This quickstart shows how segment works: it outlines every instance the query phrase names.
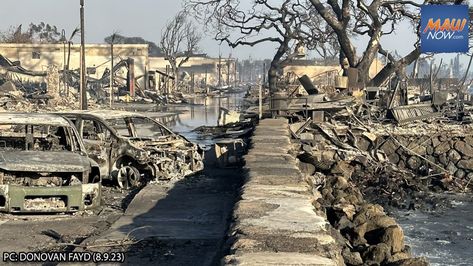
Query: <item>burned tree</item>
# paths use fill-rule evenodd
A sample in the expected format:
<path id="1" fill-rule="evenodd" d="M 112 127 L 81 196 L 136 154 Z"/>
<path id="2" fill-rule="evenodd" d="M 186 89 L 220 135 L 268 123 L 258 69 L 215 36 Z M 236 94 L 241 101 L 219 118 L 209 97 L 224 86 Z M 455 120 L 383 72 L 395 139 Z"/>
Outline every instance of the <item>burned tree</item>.
<path id="1" fill-rule="evenodd" d="M 0 42 L 7 43 L 61 43 L 64 39 L 64 38 L 56 26 L 42 22 L 38 24 L 31 23 L 26 31 L 23 31 L 23 26 L 11 27 L 5 32 L 0 32 Z"/>
<path id="2" fill-rule="evenodd" d="M 435 1 L 426 0 L 422 3 L 413 1 L 392 1 L 374 0 L 370 1 L 358 0 L 353 1 L 347 0 L 338 1 L 336 0 L 327 0 L 323 2 L 319 0 L 309 0 L 317 12 L 326 22 L 331 28 L 336 35 L 340 48 L 340 62 L 358 70 L 358 82 L 360 86 L 370 85 L 371 86 L 378 86 L 382 84 L 394 73 L 403 69 L 415 61 L 420 55 L 419 39 L 415 42 L 411 51 L 403 57 L 399 58 L 395 58 L 393 54 L 383 48 L 381 41 L 382 37 L 393 33 L 401 21 L 408 21 L 413 24 L 418 37 L 420 14 L 420 6 L 423 4 L 449 4 L 447 3 L 459 4 L 463 2 L 457 0 Z M 373 78 L 369 78 L 369 69 L 378 54 L 387 57 L 389 61 L 383 69 Z M 363 36 L 368 37 L 368 41 L 362 55 L 358 57 L 356 53 L 356 49 L 352 41 Z"/>
<path id="3" fill-rule="evenodd" d="M 180 12 L 171 20 L 167 23 L 162 32 L 161 36 L 160 47 L 170 65 L 173 75 L 175 78 L 174 87 L 174 91 L 176 91 L 178 87 L 178 78 L 179 68 L 188 61 L 190 57 L 198 51 L 198 45 L 201 39 L 201 37 L 195 25 L 190 21 L 189 21 L 185 12 Z"/>
<path id="4" fill-rule="evenodd" d="M 265 43 L 275 43 L 277 48 L 268 72 L 268 80 L 271 91 L 275 91 L 278 73 L 286 63 L 298 56 L 297 48 L 303 46 L 309 49 L 317 48 L 321 55 L 329 56 L 329 40 L 333 37 L 331 29 L 324 26 L 324 20 L 318 20 L 321 24 L 316 23 L 317 13 L 312 10 L 310 2 L 303 0 L 287 0 L 277 3 L 266 0 L 257 0 L 252 2 L 247 9 L 240 1 L 230 0 L 215 1 L 211 0 L 199 1 L 189 0 L 186 7 L 193 11 L 204 24 L 216 31 L 214 39 L 227 43 L 230 47 L 245 46 L 253 46 Z"/>

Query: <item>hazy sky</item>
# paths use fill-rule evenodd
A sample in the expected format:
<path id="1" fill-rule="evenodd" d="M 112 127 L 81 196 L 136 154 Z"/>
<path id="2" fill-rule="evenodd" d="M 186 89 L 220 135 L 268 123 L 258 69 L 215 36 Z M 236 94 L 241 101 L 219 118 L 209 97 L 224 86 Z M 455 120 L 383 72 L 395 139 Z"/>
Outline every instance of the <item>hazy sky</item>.
<path id="1" fill-rule="evenodd" d="M 105 37 L 116 31 L 125 36 L 138 36 L 159 43 L 161 30 L 166 22 L 181 9 L 184 0 L 85 0 L 86 30 L 86 41 L 90 43 L 102 43 Z M 45 22 L 66 30 L 66 35 L 70 35 L 73 29 L 79 25 L 79 0 L 0 0 L 0 30 L 6 30 L 9 26 L 23 24 L 25 29 L 31 23 Z M 247 47 L 231 49 L 224 44 L 219 48 L 218 42 L 212 40 L 208 35 L 200 45 L 202 51 L 212 56 L 218 56 L 220 48 L 224 57 L 231 53 L 240 58 L 272 58 L 276 48 L 271 45 L 261 45 L 253 48 Z M 396 49 L 402 56 L 412 50 L 414 38 L 412 31 L 406 29 L 408 25 L 403 23 L 397 31 L 397 35 L 388 37 L 387 42 L 383 42 L 383 46 L 387 49 L 392 50 Z M 243 3 L 251 3 L 252 0 L 242 0 Z M 355 44 L 361 44 L 363 40 L 358 40 Z M 75 42 L 80 41 L 77 37 Z M 362 44 L 360 48 L 366 45 Z"/>
<path id="2" fill-rule="evenodd" d="M 161 30 L 167 21 L 173 17 L 182 7 L 183 0 L 85 0 L 86 41 L 92 43 L 102 43 L 105 37 L 116 31 L 125 36 L 139 36 L 159 44 Z M 9 26 L 23 24 L 24 29 L 31 23 L 45 22 L 66 30 L 66 35 L 70 35 L 74 28 L 79 26 L 79 0 L 0 0 L 0 30 L 6 30 Z M 234 49 L 233 53 L 244 59 L 251 55 L 255 58 L 261 58 L 272 57 L 275 48 L 265 46 L 256 49 L 246 48 Z M 212 56 L 219 56 L 219 44 L 207 36 L 200 45 L 202 51 Z M 226 57 L 232 50 L 223 45 L 221 46 L 222 55 Z M 78 37 L 75 41 L 79 41 Z"/>

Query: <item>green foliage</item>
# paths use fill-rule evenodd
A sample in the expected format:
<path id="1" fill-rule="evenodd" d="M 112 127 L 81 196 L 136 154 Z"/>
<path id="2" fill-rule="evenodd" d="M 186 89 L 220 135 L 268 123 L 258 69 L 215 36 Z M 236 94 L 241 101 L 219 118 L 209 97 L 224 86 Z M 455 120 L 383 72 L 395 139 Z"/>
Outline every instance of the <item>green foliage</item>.
<path id="1" fill-rule="evenodd" d="M 109 36 L 104 39 L 105 42 L 110 44 L 112 42 L 112 38 L 114 37 L 113 42 L 115 44 L 149 44 L 149 56 L 153 56 L 155 57 L 159 56 L 163 56 L 163 54 L 161 50 L 154 42 L 148 41 L 144 39 L 141 37 L 128 37 L 117 34 L 116 34 Z"/>
<path id="2" fill-rule="evenodd" d="M 38 24 L 31 23 L 26 31 L 23 32 L 22 25 L 16 26 L 12 26 L 7 30 L 0 33 L 0 42 L 7 43 L 61 43 L 64 39 L 64 38 L 56 26 L 48 24 L 42 22 Z"/>

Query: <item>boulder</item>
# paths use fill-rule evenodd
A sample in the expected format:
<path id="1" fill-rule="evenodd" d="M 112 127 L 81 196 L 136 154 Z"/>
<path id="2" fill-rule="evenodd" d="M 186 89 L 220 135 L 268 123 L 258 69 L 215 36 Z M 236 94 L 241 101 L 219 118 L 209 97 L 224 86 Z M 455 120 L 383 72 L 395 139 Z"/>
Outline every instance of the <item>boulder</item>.
<path id="1" fill-rule="evenodd" d="M 324 150 L 323 152 L 322 150 L 321 157 L 322 161 L 333 161 L 335 157 L 336 152 L 332 150 Z"/>
<path id="2" fill-rule="evenodd" d="M 369 265 L 375 264 L 379 265 L 386 261 L 390 259 L 391 255 L 390 251 L 390 247 L 384 243 L 380 243 L 380 244 L 369 246 L 363 253 L 363 257 L 366 264 Z"/>
<path id="3" fill-rule="evenodd" d="M 414 155 L 419 155 L 423 156 L 426 155 L 426 147 L 418 144 L 422 143 L 420 142 L 414 141 L 416 142 L 411 142 L 407 148 L 413 156 Z"/>
<path id="4" fill-rule="evenodd" d="M 346 217 L 348 216 L 343 216 L 333 225 L 337 230 L 341 230 L 341 231 L 346 229 L 348 230 L 352 228 L 353 228 L 353 223 Z"/>
<path id="5" fill-rule="evenodd" d="M 356 214 L 354 218 L 354 222 L 356 225 L 360 225 L 367 222 L 372 220 L 374 218 L 380 216 L 385 216 L 385 215 L 383 207 L 377 204 L 364 204 L 361 208 L 361 210 Z"/>
<path id="6" fill-rule="evenodd" d="M 411 156 L 407 161 L 407 163 L 408 167 L 412 170 L 418 170 L 422 163 L 421 159 L 419 157 L 415 156 Z"/>
<path id="7" fill-rule="evenodd" d="M 438 157 L 439 163 L 446 167 L 447 166 L 449 162 L 447 158 L 447 156 L 444 152 L 444 154 L 440 154 Z"/>
<path id="8" fill-rule="evenodd" d="M 398 164 L 398 163 L 400 159 L 398 154 L 394 152 L 394 153 L 387 154 L 387 155 L 389 162 L 393 163 L 394 164 Z"/>
<path id="9" fill-rule="evenodd" d="M 398 253 L 402 251 L 404 247 L 404 236 L 403 231 L 400 226 L 396 225 L 394 225 L 388 227 L 384 229 L 384 233 L 381 238 L 381 242 L 386 244 L 391 247 L 391 253 Z"/>
<path id="10" fill-rule="evenodd" d="M 390 263 L 411 258 L 411 255 L 407 253 L 403 252 L 400 252 L 392 255 L 390 260 L 388 262 Z"/>
<path id="11" fill-rule="evenodd" d="M 468 144 L 463 141 L 457 141 L 454 146 L 455 149 L 462 154 L 471 157 L 473 157 L 473 148 Z"/>
<path id="12" fill-rule="evenodd" d="M 351 252 L 348 248 L 344 248 L 342 252 L 342 254 L 345 264 L 350 265 L 362 265 L 363 263 L 363 261 L 359 252 Z"/>
<path id="13" fill-rule="evenodd" d="M 428 145 L 430 146 L 426 146 L 426 152 L 428 155 L 432 155 L 434 152 L 434 150 L 433 146 Z"/>
<path id="14" fill-rule="evenodd" d="M 391 154 L 395 153 L 398 148 L 398 145 L 391 139 L 389 139 L 381 145 L 380 148 L 382 150 L 389 156 Z"/>
<path id="15" fill-rule="evenodd" d="M 364 238 L 365 234 L 366 233 L 368 224 L 366 222 L 361 224 L 360 224 L 356 226 L 353 230 L 353 232 L 355 236 L 355 238 Z"/>
<path id="16" fill-rule="evenodd" d="M 454 162 L 455 163 L 456 163 L 462 158 L 459 152 L 454 149 L 452 149 L 448 152 L 448 156 L 449 160 Z"/>
<path id="17" fill-rule="evenodd" d="M 314 139 L 314 135 L 312 133 L 308 132 L 304 132 L 299 135 L 301 141 L 303 141 L 312 142 Z"/>
<path id="18" fill-rule="evenodd" d="M 473 136 L 467 136 L 463 138 L 465 139 L 464 140 L 467 144 L 472 145 L 473 145 Z"/>
<path id="19" fill-rule="evenodd" d="M 355 211 L 355 206 L 350 204 L 336 204 L 338 205 L 334 205 L 334 209 L 338 211 L 343 212 L 345 215 L 349 220 L 353 220 L 353 218 L 355 214 L 356 210 Z"/>
<path id="20" fill-rule="evenodd" d="M 438 144 L 439 146 L 441 142 L 439 141 L 438 137 L 433 137 L 432 140 L 432 145 L 434 148 L 438 146 Z"/>
<path id="21" fill-rule="evenodd" d="M 364 151 L 368 151 L 370 149 L 371 143 L 367 138 L 363 136 L 359 136 L 357 139 L 357 141 L 356 145 L 360 150 Z"/>
<path id="22" fill-rule="evenodd" d="M 352 174 L 354 170 L 354 167 L 350 165 L 345 161 L 339 161 L 332 167 L 330 172 L 333 174 L 340 174 L 348 178 L 351 177 Z"/>
<path id="23" fill-rule="evenodd" d="M 368 226 L 368 230 L 371 230 L 379 228 L 384 228 L 392 226 L 397 225 L 397 224 L 394 218 L 391 217 L 386 215 L 382 215 L 384 216 L 377 216 L 372 218 L 371 221 L 371 226 L 372 227 Z"/>
<path id="24" fill-rule="evenodd" d="M 468 159 L 470 160 L 461 160 L 457 163 L 457 167 L 460 168 L 468 170 L 473 170 L 473 159 Z"/>
<path id="25" fill-rule="evenodd" d="M 346 178 L 342 176 L 338 176 L 336 179 L 334 186 L 335 189 L 338 189 L 342 190 L 346 189 L 349 185 L 349 184 Z"/>
<path id="26" fill-rule="evenodd" d="M 400 160 L 398 164 L 398 167 L 402 169 L 405 169 L 406 167 L 406 165 L 404 161 L 402 160 Z"/>
<path id="27" fill-rule="evenodd" d="M 465 175 L 466 175 L 464 170 L 460 169 L 458 169 L 454 174 L 456 178 L 457 178 L 461 179 L 465 177 Z"/>
<path id="28" fill-rule="evenodd" d="M 458 169 L 452 161 L 450 161 L 446 168 L 451 174 L 454 174 Z"/>
<path id="29" fill-rule="evenodd" d="M 419 257 L 421 258 L 412 258 L 399 260 L 391 263 L 386 264 L 386 266 L 428 266 L 429 264 L 428 260 L 424 257 Z"/>
<path id="30" fill-rule="evenodd" d="M 445 142 L 441 142 L 438 146 L 435 147 L 434 152 L 435 155 L 439 155 L 444 154 L 450 150 L 450 145 L 446 140 Z"/>

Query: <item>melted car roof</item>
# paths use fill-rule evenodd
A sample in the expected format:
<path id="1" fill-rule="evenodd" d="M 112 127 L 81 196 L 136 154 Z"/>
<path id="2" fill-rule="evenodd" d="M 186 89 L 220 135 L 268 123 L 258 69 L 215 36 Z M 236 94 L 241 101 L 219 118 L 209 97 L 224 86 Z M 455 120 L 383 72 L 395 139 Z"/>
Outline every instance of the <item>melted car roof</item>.
<path id="1" fill-rule="evenodd" d="M 126 111 L 114 110 L 72 110 L 74 111 L 61 112 L 61 114 L 84 114 L 96 116 L 104 120 L 121 118 L 130 117 L 146 117 L 138 113 Z"/>
<path id="2" fill-rule="evenodd" d="M 55 114 L 35 113 L 20 113 L 0 112 L 0 124 L 20 124 L 43 125 L 66 126 L 70 126 L 69 122 L 65 118 Z"/>

